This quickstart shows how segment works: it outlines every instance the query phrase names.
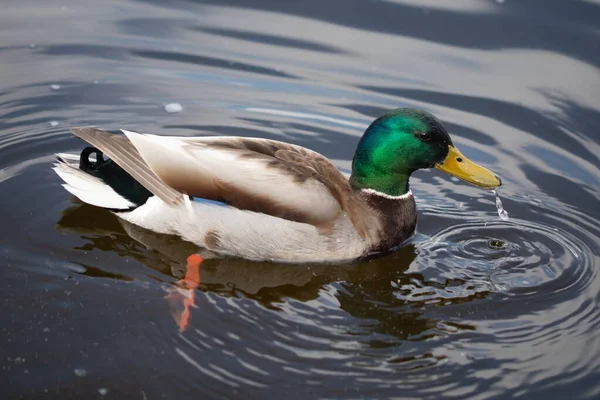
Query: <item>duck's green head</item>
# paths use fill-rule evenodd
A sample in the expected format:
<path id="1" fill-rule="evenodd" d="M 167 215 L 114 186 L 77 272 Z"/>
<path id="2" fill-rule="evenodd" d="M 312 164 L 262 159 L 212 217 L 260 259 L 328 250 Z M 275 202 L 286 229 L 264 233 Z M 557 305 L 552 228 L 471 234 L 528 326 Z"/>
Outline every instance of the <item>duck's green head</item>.
<path id="1" fill-rule="evenodd" d="M 401 108 L 389 112 L 375 120 L 368 128 L 360 140 L 353 159 L 350 183 L 356 189 L 371 189 L 392 196 L 402 195 L 409 190 L 408 181 L 411 173 L 418 169 L 434 167 L 474 185 L 485 188 L 493 188 L 501 185 L 500 179 L 490 171 L 468 160 L 454 145 L 448 133 L 440 121 L 431 114 L 424 111 L 408 108 Z"/>

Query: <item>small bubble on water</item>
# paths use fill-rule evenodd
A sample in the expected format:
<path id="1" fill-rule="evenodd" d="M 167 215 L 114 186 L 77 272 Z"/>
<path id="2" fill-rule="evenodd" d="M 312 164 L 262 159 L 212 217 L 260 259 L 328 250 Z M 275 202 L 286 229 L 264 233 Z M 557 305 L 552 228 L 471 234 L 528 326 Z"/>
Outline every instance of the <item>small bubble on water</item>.
<path id="1" fill-rule="evenodd" d="M 108 392 L 109 391 L 105 388 L 100 388 L 99 387 L 98 392 L 101 396 L 105 396 Z"/>
<path id="2" fill-rule="evenodd" d="M 170 103 L 166 105 L 165 106 L 164 108 L 167 113 L 177 113 L 182 111 L 183 109 L 182 105 L 179 103 Z"/>
<path id="3" fill-rule="evenodd" d="M 50 124 L 52 127 L 55 127 L 59 125 L 59 122 L 57 121 L 51 121 Z"/>
<path id="4" fill-rule="evenodd" d="M 85 377 L 87 375 L 87 371 L 85 369 L 81 368 L 75 368 L 74 371 L 75 375 L 79 377 Z"/>
<path id="5" fill-rule="evenodd" d="M 495 203 L 497 208 L 498 214 L 500 219 L 504 221 L 508 221 L 509 217 L 507 212 L 504 208 L 498 193 L 495 189 L 490 190 L 494 193 L 495 197 Z"/>
<path id="6" fill-rule="evenodd" d="M 62 87 L 58 84 L 52 84 L 51 86 L 50 84 L 50 88 L 53 90 L 58 90 Z"/>

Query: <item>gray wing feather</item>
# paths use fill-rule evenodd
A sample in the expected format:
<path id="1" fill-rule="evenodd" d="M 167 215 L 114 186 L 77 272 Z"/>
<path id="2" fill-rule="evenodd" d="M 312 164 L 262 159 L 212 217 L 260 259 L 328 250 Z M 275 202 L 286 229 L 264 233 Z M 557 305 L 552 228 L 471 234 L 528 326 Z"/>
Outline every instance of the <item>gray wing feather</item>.
<path id="1" fill-rule="evenodd" d="M 73 134 L 79 137 L 100 150 L 126 171 L 148 190 L 168 204 L 177 205 L 183 200 L 183 195 L 167 185 L 156 176 L 127 137 L 113 134 L 95 128 L 87 127 L 78 127 L 71 130 Z"/>

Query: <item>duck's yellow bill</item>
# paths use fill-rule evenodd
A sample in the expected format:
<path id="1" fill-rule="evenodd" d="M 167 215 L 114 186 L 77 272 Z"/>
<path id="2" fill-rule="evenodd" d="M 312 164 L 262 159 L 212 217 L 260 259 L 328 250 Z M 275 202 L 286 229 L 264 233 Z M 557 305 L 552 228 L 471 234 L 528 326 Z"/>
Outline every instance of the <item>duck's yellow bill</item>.
<path id="1" fill-rule="evenodd" d="M 499 177 L 487 169 L 482 167 L 467 159 L 456 147 L 449 145 L 449 151 L 447 156 L 441 164 L 436 164 L 435 168 L 476 186 L 484 188 L 492 188 L 501 186 L 501 181 Z"/>

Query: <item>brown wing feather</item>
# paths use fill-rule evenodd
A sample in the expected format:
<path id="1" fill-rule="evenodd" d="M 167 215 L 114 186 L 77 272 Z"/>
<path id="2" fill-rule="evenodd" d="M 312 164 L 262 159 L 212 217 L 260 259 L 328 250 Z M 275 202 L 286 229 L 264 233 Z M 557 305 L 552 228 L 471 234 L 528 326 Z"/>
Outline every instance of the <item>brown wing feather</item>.
<path id="1" fill-rule="evenodd" d="M 168 204 L 177 204 L 183 200 L 182 194 L 178 192 L 161 181 L 152 171 L 142 158 L 139 153 L 127 137 L 121 135 L 117 135 L 91 127 L 80 127 L 71 129 L 73 134 L 79 137 L 100 150 L 126 171 L 141 184 L 152 193 L 160 198 Z"/>
<path id="2" fill-rule="evenodd" d="M 352 222 L 359 235 L 364 238 L 367 233 L 369 225 L 368 220 L 364 218 L 360 211 L 365 209 L 364 201 L 355 194 L 348 181 L 340 171 L 326 157 L 314 152 L 309 152 L 300 147 L 297 151 L 283 150 L 276 151 L 276 157 L 287 162 L 289 165 L 294 167 L 294 171 L 299 171 L 303 172 L 305 176 L 309 175 L 323 183 L 328 189 Z"/>
<path id="3" fill-rule="evenodd" d="M 302 183 L 311 178 L 322 183 L 340 205 L 341 210 L 348 215 L 360 236 L 364 237 L 368 230 L 369 224 L 359 211 L 365 208 L 364 201 L 355 195 L 346 178 L 327 158 L 320 154 L 303 147 L 276 141 L 264 140 L 240 139 L 236 141 L 227 140 L 210 142 L 209 146 L 232 149 L 240 151 L 239 157 L 246 158 L 259 158 L 268 159 L 268 167 L 277 169 L 279 173 L 293 177 L 295 182 Z M 251 209 L 260 209 L 268 206 L 267 212 L 271 215 L 302 222 L 307 222 L 318 225 L 326 231 L 327 227 L 312 221 L 305 215 L 299 214 L 284 205 L 273 205 L 268 198 L 251 198 L 239 193 L 239 188 L 229 187 L 221 182 L 220 186 L 226 194 L 222 197 L 225 199 L 233 193 L 237 193 L 238 197 L 230 199 L 232 205 L 240 208 Z"/>

